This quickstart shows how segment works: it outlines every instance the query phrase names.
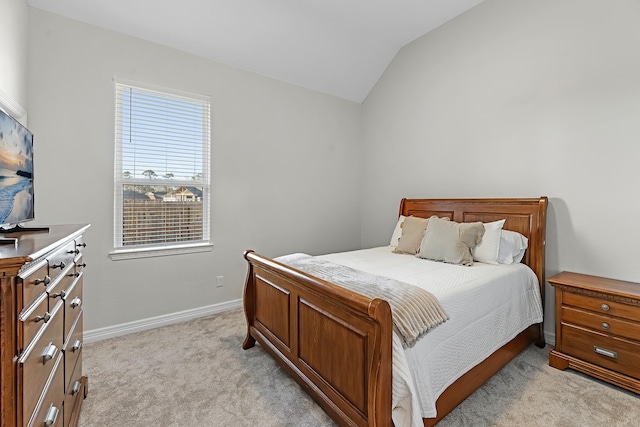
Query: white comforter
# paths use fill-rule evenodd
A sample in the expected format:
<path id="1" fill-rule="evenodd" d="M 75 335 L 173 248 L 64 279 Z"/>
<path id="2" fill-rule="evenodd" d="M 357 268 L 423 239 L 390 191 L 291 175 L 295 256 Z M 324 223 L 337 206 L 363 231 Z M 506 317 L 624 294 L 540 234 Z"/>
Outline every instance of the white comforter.
<path id="1" fill-rule="evenodd" d="M 407 255 L 394 254 L 390 246 L 320 256 L 332 262 L 416 285 L 434 293 L 451 319 L 434 329 L 421 338 L 413 348 L 402 349 L 399 338 L 394 334 L 393 353 L 393 420 L 396 427 L 423 426 L 422 419 L 436 417 L 435 402 L 443 391 L 457 379 L 532 324 L 541 322 L 543 318 L 542 304 L 537 278 L 531 269 L 524 264 L 506 265 L 492 265 L 477 263 L 470 267 L 434 262 Z"/>

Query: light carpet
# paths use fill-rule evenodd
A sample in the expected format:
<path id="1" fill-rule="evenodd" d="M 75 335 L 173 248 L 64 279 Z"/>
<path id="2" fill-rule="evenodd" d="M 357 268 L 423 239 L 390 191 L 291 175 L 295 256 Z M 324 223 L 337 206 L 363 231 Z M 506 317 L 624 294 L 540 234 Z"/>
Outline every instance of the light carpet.
<path id="1" fill-rule="evenodd" d="M 89 376 L 89 394 L 84 402 L 80 420 L 80 427 L 107 426 L 198 426 L 304 426 L 315 427 L 335 425 L 322 410 L 259 345 L 244 351 L 241 346 L 247 328 L 241 309 L 220 314 L 86 345 L 83 349 L 84 374 Z M 548 366 L 548 348 L 540 349 L 532 345 L 517 357 L 438 424 L 439 427 L 460 426 L 563 426 L 640 426 L 640 399 L 634 394 L 570 370 L 560 371 Z"/>

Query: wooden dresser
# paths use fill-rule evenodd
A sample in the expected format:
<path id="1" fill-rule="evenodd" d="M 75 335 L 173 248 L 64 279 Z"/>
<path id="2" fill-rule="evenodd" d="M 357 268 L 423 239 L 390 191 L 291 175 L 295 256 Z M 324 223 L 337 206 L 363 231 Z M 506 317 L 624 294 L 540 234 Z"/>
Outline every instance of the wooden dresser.
<path id="1" fill-rule="evenodd" d="M 640 283 L 622 281 L 568 272 L 562 272 L 547 280 L 555 288 L 556 344 L 549 357 L 550 366 L 560 369 L 572 368 L 640 394 Z"/>
<path id="2" fill-rule="evenodd" d="M 17 238 L 16 244 L 0 244 L 0 427 L 33 426 L 64 426 L 77 425 L 81 406 L 87 391 L 87 378 L 82 375 L 82 346 L 83 324 L 82 295 L 84 266 L 82 250 L 86 245 L 83 240 L 83 234 L 90 225 L 62 225 L 49 227 L 49 231 L 29 231 L 4 235 Z"/>

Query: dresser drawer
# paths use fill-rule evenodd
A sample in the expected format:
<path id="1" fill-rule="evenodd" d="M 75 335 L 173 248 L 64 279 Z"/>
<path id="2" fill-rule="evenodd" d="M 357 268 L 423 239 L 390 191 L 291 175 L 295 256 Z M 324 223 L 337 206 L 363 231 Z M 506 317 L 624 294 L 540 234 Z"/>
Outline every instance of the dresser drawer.
<path id="1" fill-rule="evenodd" d="M 70 376 L 71 379 L 65 390 L 64 407 L 64 426 L 68 426 L 72 416 L 74 407 L 81 404 L 81 400 L 84 399 L 84 392 L 82 378 L 82 360 L 80 357 L 71 371 Z"/>
<path id="2" fill-rule="evenodd" d="M 640 344 L 630 341 L 610 336 L 605 334 L 563 324 L 562 327 L 562 347 L 559 351 L 583 360 L 635 378 L 640 379 Z"/>
<path id="3" fill-rule="evenodd" d="M 73 368 L 74 369 L 81 354 L 83 342 L 83 312 L 81 310 L 73 326 L 66 342 L 65 342 L 63 350 L 65 358 L 65 391 L 71 385 Z"/>
<path id="4" fill-rule="evenodd" d="M 48 308 L 49 306 L 46 292 L 44 293 L 22 312 L 18 318 L 18 326 L 22 331 L 22 345 L 19 345 L 19 352 L 20 352 L 27 348 L 37 334 L 45 325 L 51 321 L 52 316 Z"/>
<path id="5" fill-rule="evenodd" d="M 82 253 L 79 253 L 75 258 L 74 260 L 76 276 L 86 267 L 86 263 L 84 263 Z"/>
<path id="6" fill-rule="evenodd" d="M 83 275 L 81 274 L 74 282 L 71 288 L 68 290 L 64 299 L 65 303 L 65 310 L 64 308 L 65 315 L 64 334 L 65 340 L 68 335 L 78 316 L 82 309 L 83 285 Z"/>
<path id="7" fill-rule="evenodd" d="M 63 357 L 61 353 L 56 359 L 56 363 L 47 383 L 42 395 L 43 397 L 38 407 L 35 411 L 27 424 L 29 427 L 56 426 L 63 426 L 64 419 L 63 414 L 64 391 L 63 388 Z"/>
<path id="8" fill-rule="evenodd" d="M 51 373 L 56 362 L 61 354 L 62 345 L 63 305 L 61 301 L 52 310 L 50 319 L 47 323 L 38 333 L 34 340 L 25 350 L 18 360 L 19 372 L 18 378 L 19 388 L 23 394 L 23 410 L 24 420 L 29 419 L 35 408 L 42 391 Z M 59 382 L 64 384 L 64 375 Z"/>
<path id="9" fill-rule="evenodd" d="M 47 287 L 51 283 L 51 279 L 48 273 L 48 264 L 46 260 L 42 260 L 29 267 L 25 272 L 21 273 L 19 277 L 22 282 L 22 307 L 27 307 L 39 296 L 44 293 Z"/>
<path id="10" fill-rule="evenodd" d="M 621 317 L 635 321 L 640 322 L 640 306 L 636 306 L 613 301 L 610 301 L 599 298 L 582 295 L 569 292 L 563 292 L 563 305 L 567 305 L 617 317 Z"/>
<path id="11" fill-rule="evenodd" d="M 65 266 L 65 268 L 60 273 L 52 279 L 52 283 L 47 287 L 47 292 L 51 300 L 50 302 L 50 306 L 55 305 L 57 299 L 63 298 L 67 294 L 68 290 L 72 285 L 75 279 L 76 275 L 74 266 L 73 262 Z"/>
<path id="12" fill-rule="evenodd" d="M 569 323 L 599 331 L 603 333 L 614 335 L 638 341 L 640 341 L 640 323 L 628 321 L 620 318 L 585 311 L 578 309 L 562 306 L 562 322 Z"/>
<path id="13" fill-rule="evenodd" d="M 49 275 L 53 281 L 71 266 L 71 271 L 73 268 L 73 263 L 76 252 L 76 247 L 74 241 L 71 241 L 52 254 L 46 257 L 49 265 Z"/>

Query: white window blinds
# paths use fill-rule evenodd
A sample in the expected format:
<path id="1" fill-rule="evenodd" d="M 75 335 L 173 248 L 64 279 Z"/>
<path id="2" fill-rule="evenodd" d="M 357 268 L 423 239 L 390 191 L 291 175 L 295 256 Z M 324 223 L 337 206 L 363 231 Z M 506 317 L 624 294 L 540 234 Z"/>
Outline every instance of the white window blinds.
<path id="1" fill-rule="evenodd" d="M 115 83 L 116 112 L 115 125 L 115 248 L 164 248 L 209 241 L 210 167 L 210 101 L 208 97 L 124 81 L 119 79 Z"/>

